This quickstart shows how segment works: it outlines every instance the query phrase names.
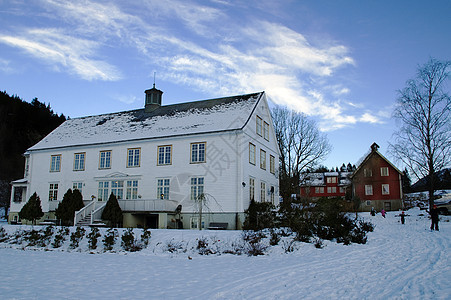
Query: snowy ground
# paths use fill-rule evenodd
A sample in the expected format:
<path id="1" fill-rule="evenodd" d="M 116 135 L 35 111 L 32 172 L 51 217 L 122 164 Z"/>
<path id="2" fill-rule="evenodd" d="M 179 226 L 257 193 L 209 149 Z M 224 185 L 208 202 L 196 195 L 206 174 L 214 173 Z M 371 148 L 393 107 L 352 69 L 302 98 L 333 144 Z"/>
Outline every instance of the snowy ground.
<path id="1" fill-rule="evenodd" d="M 269 248 L 266 255 L 255 257 L 228 254 L 200 256 L 193 246 L 197 238 L 203 237 L 215 242 L 218 251 L 238 240 L 242 233 L 234 231 L 152 230 L 151 244 L 142 252 L 126 253 L 116 246 L 116 253 L 89 253 L 86 242 L 77 250 L 68 251 L 67 245 L 56 251 L 49 247 L 48 251 L 27 248 L 22 251 L 18 245 L 0 244 L 0 264 L 3 276 L 0 291 L 0 299 L 225 299 L 411 299 L 451 299 L 451 272 L 450 249 L 451 224 L 449 216 L 441 216 L 440 232 L 431 232 L 429 228 L 430 222 L 427 216 L 419 216 L 425 212 L 416 208 L 407 212 L 406 224 L 402 226 L 395 212 L 389 212 L 384 220 L 379 214 L 373 218 L 366 213 L 361 215 L 376 225 L 374 232 L 368 234 L 368 244 L 347 246 L 326 241 L 324 249 L 317 249 L 311 244 L 300 243 L 296 252 L 284 253 L 282 244 Z M 169 243 L 183 244 L 187 252 L 171 253 L 164 250 Z M 5 225 L 5 229 L 11 233 L 19 227 Z"/>

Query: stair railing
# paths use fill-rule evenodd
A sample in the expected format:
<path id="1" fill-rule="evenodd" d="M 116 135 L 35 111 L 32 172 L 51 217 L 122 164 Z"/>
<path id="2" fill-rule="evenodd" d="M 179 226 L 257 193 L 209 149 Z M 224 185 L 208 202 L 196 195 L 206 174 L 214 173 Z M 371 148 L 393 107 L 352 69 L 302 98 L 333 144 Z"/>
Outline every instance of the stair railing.
<path id="1" fill-rule="evenodd" d="M 106 202 L 97 202 L 99 203 L 103 204 L 102 205 L 94 210 L 91 215 L 91 224 L 94 224 L 94 221 L 99 220 L 101 220 L 101 216 L 106 205 Z"/>
<path id="2" fill-rule="evenodd" d="M 84 218 L 95 209 L 95 202 L 97 202 L 98 201 L 94 200 L 92 201 L 81 209 L 81 210 L 75 212 L 74 221 L 74 226 L 76 226 L 78 222 L 82 220 Z"/>

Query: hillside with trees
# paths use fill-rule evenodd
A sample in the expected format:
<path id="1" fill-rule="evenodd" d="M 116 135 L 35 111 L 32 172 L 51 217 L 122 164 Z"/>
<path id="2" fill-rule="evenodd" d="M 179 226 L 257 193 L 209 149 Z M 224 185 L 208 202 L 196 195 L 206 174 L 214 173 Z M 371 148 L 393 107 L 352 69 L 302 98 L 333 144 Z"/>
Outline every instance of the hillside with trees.
<path id="1" fill-rule="evenodd" d="M 51 109 L 50 104 L 46 105 L 35 98 L 29 103 L 15 95 L 11 96 L 5 91 L 0 91 L 0 206 L 4 207 L 9 206 L 10 186 L 11 181 L 23 178 L 24 166 L 24 159 L 23 154 L 26 150 L 44 137 L 67 119 L 63 114 L 58 115 Z"/>

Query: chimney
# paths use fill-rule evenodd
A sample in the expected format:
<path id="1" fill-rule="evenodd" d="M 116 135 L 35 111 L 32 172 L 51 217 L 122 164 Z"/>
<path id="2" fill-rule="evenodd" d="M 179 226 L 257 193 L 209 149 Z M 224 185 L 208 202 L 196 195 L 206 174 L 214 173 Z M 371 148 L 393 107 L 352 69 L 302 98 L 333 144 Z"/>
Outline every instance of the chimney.
<path id="1" fill-rule="evenodd" d="M 146 96 L 145 97 L 145 112 L 151 112 L 160 107 L 161 105 L 163 92 L 162 91 L 155 88 L 155 82 L 152 89 L 149 89 L 145 91 Z"/>

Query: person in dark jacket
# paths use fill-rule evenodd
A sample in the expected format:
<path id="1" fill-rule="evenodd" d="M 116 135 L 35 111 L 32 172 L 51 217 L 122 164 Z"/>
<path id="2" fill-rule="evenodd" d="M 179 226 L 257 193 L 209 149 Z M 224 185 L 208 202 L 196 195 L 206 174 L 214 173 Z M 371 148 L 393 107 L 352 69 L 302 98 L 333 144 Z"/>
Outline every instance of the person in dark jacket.
<path id="1" fill-rule="evenodd" d="M 439 219 L 438 210 L 436 205 L 433 205 L 433 208 L 429 210 L 431 211 L 429 213 L 431 217 L 431 228 L 430 226 L 431 231 L 435 229 L 437 231 L 439 231 L 439 227 L 438 225 Z"/>

